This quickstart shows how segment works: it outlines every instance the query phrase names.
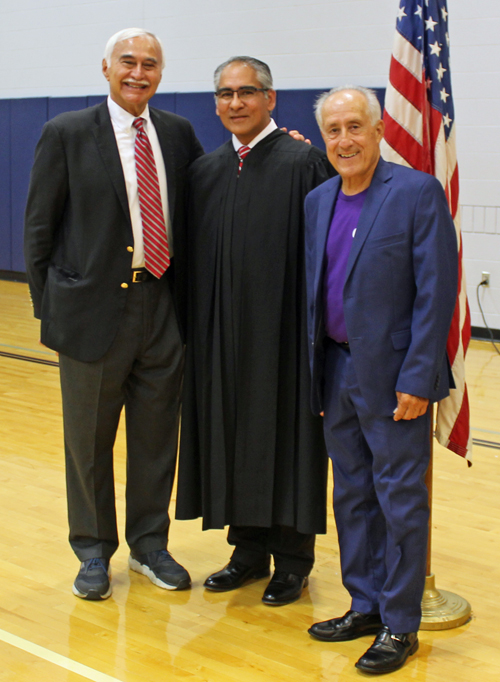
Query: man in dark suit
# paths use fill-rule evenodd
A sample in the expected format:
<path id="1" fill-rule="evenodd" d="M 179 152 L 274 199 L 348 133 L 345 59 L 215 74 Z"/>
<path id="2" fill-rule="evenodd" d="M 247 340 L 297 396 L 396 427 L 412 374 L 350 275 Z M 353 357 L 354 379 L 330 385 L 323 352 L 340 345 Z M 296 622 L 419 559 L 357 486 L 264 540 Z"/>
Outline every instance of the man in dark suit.
<path id="1" fill-rule="evenodd" d="M 340 174 L 314 190 L 306 198 L 306 259 L 308 290 L 308 318 L 313 412 L 324 413 L 325 437 L 334 472 L 334 509 L 339 539 L 343 582 L 352 597 L 351 609 L 343 616 L 313 625 L 308 632 L 322 641 L 337 642 L 377 633 L 376 640 L 355 665 L 364 672 L 379 673 L 396 671 L 417 648 L 421 598 L 424 589 L 429 507 L 424 479 L 430 457 L 430 404 L 448 395 L 450 383 L 446 344 L 457 292 L 457 239 L 441 183 L 429 175 L 381 160 L 379 146 L 384 128 L 375 94 L 363 88 L 333 89 L 319 100 L 316 113 L 329 158 Z"/>
<path id="2" fill-rule="evenodd" d="M 25 257 L 35 316 L 41 319 L 41 342 L 59 353 L 64 422 L 70 543 L 82 564 L 72 590 L 77 596 L 95 601 L 111 595 L 109 561 L 118 546 L 113 477 L 113 447 L 121 411 L 125 404 L 127 431 L 126 539 L 131 551 L 129 566 L 165 589 L 180 589 L 190 586 L 189 573 L 166 551 L 169 522 L 168 510 L 176 462 L 180 389 L 183 365 L 182 324 L 185 181 L 188 165 L 204 152 L 188 121 L 176 115 L 147 108 L 162 76 L 163 56 L 159 38 L 140 29 L 128 29 L 115 34 L 107 44 L 102 70 L 111 87 L 108 100 L 96 107 L 60 115 L 46 124 L 36 150 L 27 205 L 25 228 Z"/>

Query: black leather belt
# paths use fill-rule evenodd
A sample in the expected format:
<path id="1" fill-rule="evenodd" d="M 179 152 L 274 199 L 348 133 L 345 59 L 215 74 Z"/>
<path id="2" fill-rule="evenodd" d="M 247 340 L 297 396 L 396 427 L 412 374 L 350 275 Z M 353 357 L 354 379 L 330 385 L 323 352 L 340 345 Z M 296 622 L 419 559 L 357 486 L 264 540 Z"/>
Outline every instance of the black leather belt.
<path id="1" fill-rule="evenodd" d="M 339 342 L 328 336 L 326 336 L 326 343 L 329 344 L 338 346 L 346 350 L 350 350 L 350 346 L 348 341 L 345 341 Z"/>
<path id="2" fill-rule="evenodd" d="M 132 269 L 132 276 L 131 283 L 139 283 L 153 280 L 158 279 L 144 267 L 139 269 Z"/>

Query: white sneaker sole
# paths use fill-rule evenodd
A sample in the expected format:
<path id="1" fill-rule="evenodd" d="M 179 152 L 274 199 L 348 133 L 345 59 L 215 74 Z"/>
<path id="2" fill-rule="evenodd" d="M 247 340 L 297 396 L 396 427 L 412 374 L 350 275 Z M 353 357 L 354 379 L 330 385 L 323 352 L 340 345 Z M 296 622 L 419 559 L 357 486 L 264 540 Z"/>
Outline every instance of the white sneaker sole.
<path id="1" fill-rule="evenodd" d="M 178 585 L 173 585 L 165 582 L 158 578 L 152 570 L 146 565 L 141 564 L 130 555 L 129 558 L 129 568 L 134 571 L 148 577 L 151 582 L 162 589 L 172 590 L 184 589 L 190 586 L 190 581 L 183 583 L 182 582 Z"/>

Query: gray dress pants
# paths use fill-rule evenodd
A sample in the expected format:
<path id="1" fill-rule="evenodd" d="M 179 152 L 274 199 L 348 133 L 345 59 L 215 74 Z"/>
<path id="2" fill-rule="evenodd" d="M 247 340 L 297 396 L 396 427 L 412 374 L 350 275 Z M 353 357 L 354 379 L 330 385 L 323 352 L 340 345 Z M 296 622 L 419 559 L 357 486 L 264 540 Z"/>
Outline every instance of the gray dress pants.
<path id="1" fill-rule="evenodd" d="M 125 405 L 127 452 L 126 518 L 125 538 L 130 548 L 139 554 L 165 548 L 167 544 L 169 521 L 168 511 L 175 471 L 183 361 L 183 351 L 170 289 L 164 275 L 163 279 L 129 284 L 126 306 L 116 338 L 107 353 L 97 362 L 82 362 L 60 355 L 60 373 L 62 393 L 70 544 L 81 561 L 95 557 L 110 558 L 118 546 L 113 469 L 113 449 L 121 411 Z"/>

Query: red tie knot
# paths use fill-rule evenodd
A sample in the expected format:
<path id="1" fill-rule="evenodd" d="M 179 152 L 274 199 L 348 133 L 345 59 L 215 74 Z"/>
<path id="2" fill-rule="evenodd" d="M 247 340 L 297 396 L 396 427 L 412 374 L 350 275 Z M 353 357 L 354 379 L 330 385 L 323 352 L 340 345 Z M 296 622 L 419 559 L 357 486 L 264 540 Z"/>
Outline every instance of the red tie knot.
<path id="1" fill-rule="evenodd" d="M 136 128 L 139 133 L 145 133 L 144 128 L 145 119 L 143 118 L 137 118 L 133 120 L 132 126 Z"/>
<path id="2" fill-rule="evenodd" d="M 243 145 L 239 147 L 238 152 L 237 151 L 240 160 L 242 161 L 248 154 L 251 150 L 250 146 Z"/>

